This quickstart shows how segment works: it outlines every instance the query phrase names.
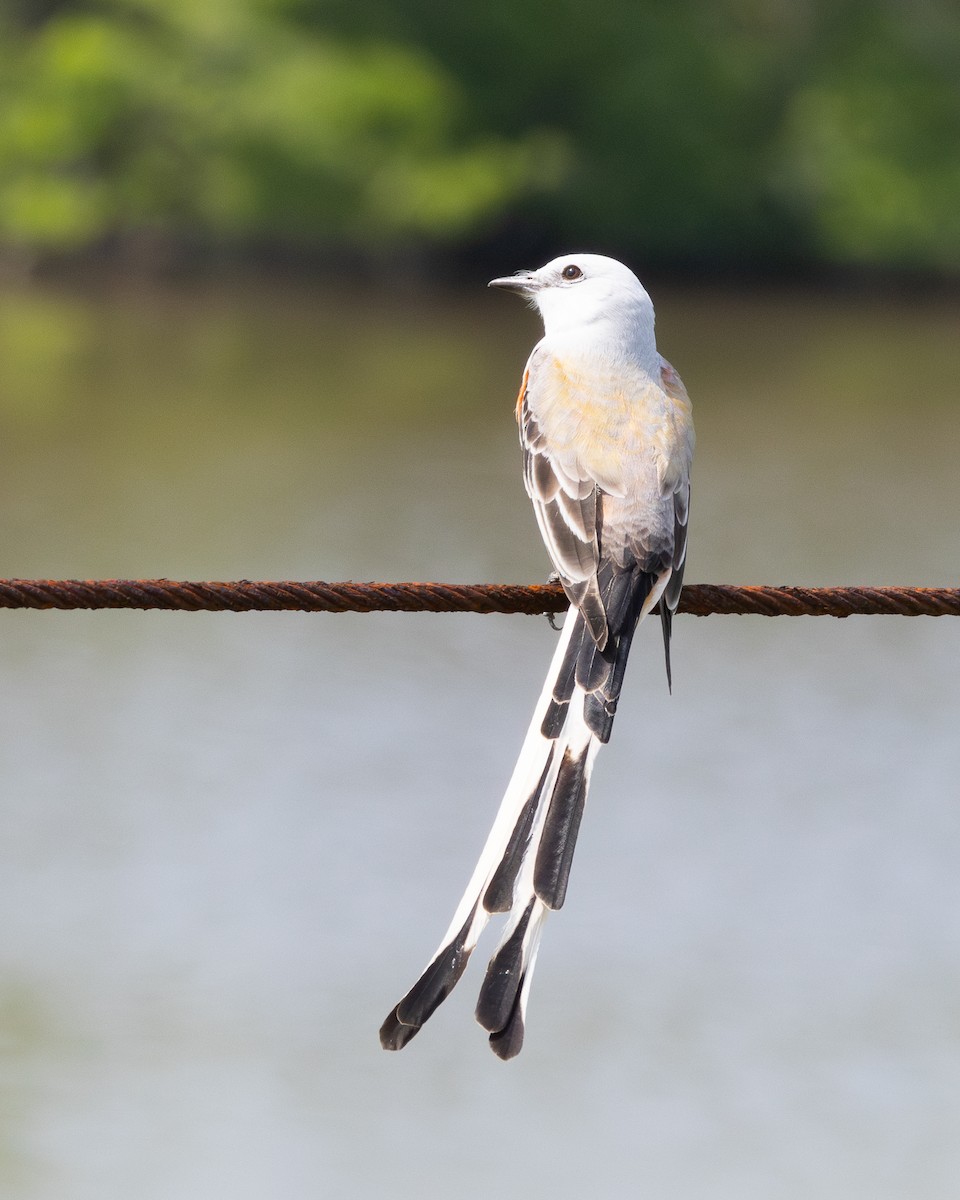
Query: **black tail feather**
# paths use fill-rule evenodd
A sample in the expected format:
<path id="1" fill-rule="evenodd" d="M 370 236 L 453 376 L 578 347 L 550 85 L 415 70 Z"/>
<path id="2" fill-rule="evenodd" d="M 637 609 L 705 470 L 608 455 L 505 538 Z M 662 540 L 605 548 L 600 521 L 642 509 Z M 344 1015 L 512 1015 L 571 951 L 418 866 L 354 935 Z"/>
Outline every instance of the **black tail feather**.
<path id="1" fill-rule="evenodd" d="M 669 691 L 672 695 L 672 677 L 670 648 L 671 642 L 673 611 L 662 597 L 658 605 L 661 621 L 663 636 L 666 673 Z"/>
<path id="2" fill-rule="evenodd" d="M 522 1049 L 525 1031 L 521 1001 L 521 995 L 526 976 L 526 971 L 519 982 L 513 1006 L 504 1028 L 490 1034 L 489 1043 L 492 1050 L 500 1059 L 506 1061 L 516 1056 Z"/>
<path id="3" fill-rule="evenodd" d="M 553 750 L 551 750 L 537 784 L 527 801 L 517 821 L 503 856 L 484 893 L 482 904 L 488 913 L 509 912 L 512 906 L 515 881 L 520 869 L 530 836 L 541 793 L 553 760 Z"/>
<path id="4" fill-rule="evenodd" d="M 404 1047 L 449 994 L 462 975 L 470 956 L 470 951 L 465 949 L 465 944 L 476 910 L 475 905 L 459 933 L 432 961 L 418 980 L 387 1017 L 380 1029 L 380 1039 L 383 1049 L 398 1050 Z"/>
<path id="5" fill-rule="evenodd" d="M 534 888 L 537 895 L 549 909 L 560 909 L 564 901 L 586 795 L 586 768 L 588 747 L 584 747 L 575 757 L 567 749 L 564 754 L 550 801 L 538 849 L 534 872 Z"/>
<path id="6" fill-rule="evenodd" d="M 493 1034 L 501 1033 L 507 1028 L 516 1007 L 523 978 L 523 944 L 532 914 L 534 901 L 531 900 L 511 935 L 490 961 L 480 992 L 476 1012 L 476 1019 L 484 1029 Z"/>
<path id="7" fill-rule="evenodd" d="M 548 704 L 541 726 L 543 736 L 552 740 L 560 735 L 566 718 L 570 700 L 574 689 L 577 666 L 585 646 L 595 646 L 583 616 L 578 614 L 569 642 L 552 688 L 552 698 Z"/>

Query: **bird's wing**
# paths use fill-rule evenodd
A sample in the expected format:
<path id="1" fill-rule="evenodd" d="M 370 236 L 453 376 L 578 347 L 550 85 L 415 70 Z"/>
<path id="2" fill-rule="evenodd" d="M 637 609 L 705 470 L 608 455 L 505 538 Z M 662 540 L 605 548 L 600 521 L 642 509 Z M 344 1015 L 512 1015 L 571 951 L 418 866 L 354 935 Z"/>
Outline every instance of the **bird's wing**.
<path id="1" fill-rule="evenodd" d="M 536 353 L 525 371 L 517 403 L 517 417 L 523 457 L 523 477 L 548 554 L 570 600 L 583 613 L 593 639 L 601 646 L 607 641 L 607 626 L 604 608 L 597 586 L 597 571 L 601 558 L 598 528 L 600 505 L 598 482 L 581 464 L 575 455 L 558 455 L 548 444 L 531 403 L 530 388 L 536 385 Z"/>
<path id="2" fill-rule="evenodd" d="M 517 404 L 517 416 L 523 453 L 524 483 L 533 505 L 546 547 L 556 570 L 565 580 L 574 583 L 583 582 L 595 574 L 600 558 L 597 529 L 597 482 L 573 460 L 560 461 L 550 450 L 530 403 L 530 369 L 525 372 Z"/>
<path id="3" fill-rule="evenodd" d="M 664 593 L 664 602 L 671 615 L 676 609 L 680 596 L 686 555 L 690 491 L 690 464 L 693 455 L 695 438 L 692 425 L 691 404 L 685 387 L 679 375 L 669 362 L 661 356 L 661 386 L 674 405 L 674 411 L 682 421 L 684 435 L 678 439 L 679 449 L 674 461 L 668 466 L 663 482 L 666 490 L 672 490 L 674 518 L 673 572 Z"/>

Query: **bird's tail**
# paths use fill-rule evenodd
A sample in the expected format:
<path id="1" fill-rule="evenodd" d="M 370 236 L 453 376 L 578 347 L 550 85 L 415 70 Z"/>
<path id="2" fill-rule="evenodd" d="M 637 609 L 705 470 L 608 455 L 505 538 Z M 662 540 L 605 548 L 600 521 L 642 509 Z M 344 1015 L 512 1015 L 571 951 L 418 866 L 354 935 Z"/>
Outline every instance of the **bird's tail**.
<path id="1" fill-rule="evenodd" d="M 634 630 L 639 619 L 657 603 L 667 579 L 647 576 L 630 618 L 603 648 L 598 647 L 577 607 L 569 608 L 547 678 L 507 790 L 470 882 L 437 951 L 416 983 L 391 1012 L 379 1031 L 384 1049 L 401 1050 L 457 984 L 491 914 L 509 913 L 503 936 L 488 966 L 476 1010 L 477 1021 L 489 1032 L 491 1048 L 503 1060 L 515 1056 L 522 1047 L 526 1005 L 544 919 L 548 911 L 562 906 L 594 760 L 600 745 L 608 740 Z"/>

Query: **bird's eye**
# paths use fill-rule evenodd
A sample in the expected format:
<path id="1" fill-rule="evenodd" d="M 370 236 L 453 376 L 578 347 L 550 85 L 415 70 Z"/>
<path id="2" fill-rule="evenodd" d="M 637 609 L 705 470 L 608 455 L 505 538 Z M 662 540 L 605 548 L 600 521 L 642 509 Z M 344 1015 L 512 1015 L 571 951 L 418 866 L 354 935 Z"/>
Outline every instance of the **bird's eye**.
<path id="1" fill-rule="evenodd" d="M 583 274 L 582 270 L 576 264 L 570 264 L 563 268 L 561 273 L 563 280 L 572 281 L 582 278 Z"/>

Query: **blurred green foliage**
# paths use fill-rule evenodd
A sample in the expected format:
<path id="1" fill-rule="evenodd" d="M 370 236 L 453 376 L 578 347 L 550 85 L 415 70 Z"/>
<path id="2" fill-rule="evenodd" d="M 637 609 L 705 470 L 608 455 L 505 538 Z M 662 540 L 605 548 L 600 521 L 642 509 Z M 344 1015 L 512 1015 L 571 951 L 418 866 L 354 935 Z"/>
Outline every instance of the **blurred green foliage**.
<path id="1" fill-rule="evenodd" d="M 7 18 L 0 38 L 3 78 L 0 94 L 0 236 L 8 244 L 38 249 L 85 247 L 104 236 L 166 234 L 201 240 L 346 238 L 374 244 L 406 235 L 443 239 L 462 235 L 536 181 L 556 175 L 557 139 L 530 133 L 510 139 L 462 128 L 463 95 L 455 80 L 421 51 L 372 39 L 356 44 L 299 28 L 272 0 L 117 0 L 105 5 L 70 4 L 33 26 Z"/>
<path id="2" fill-rule="evenodd" d="M 182 246 L 346 246 L 372 253 L 509 238 L 609 248 L 666 264 L 791 265 L 808 262 L 960 270 L 960 13 L 954 0 L 642 0 L 493 0 L 466 6 L 432 0 L 179 0 L 9 0 L 0 14 L 0 247 L 28 257 L 158 239 Z"/>

